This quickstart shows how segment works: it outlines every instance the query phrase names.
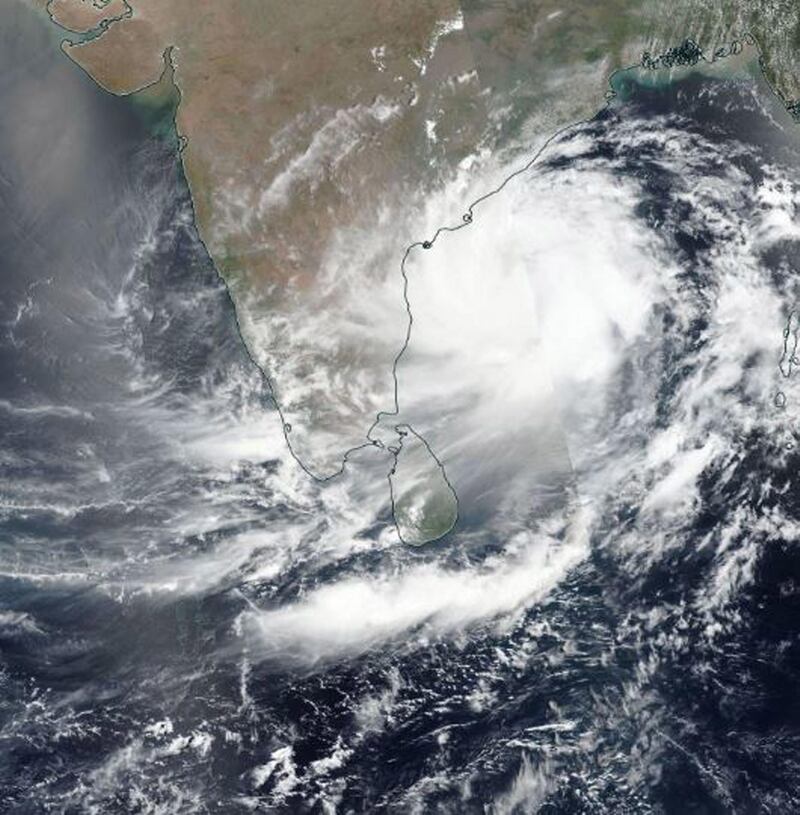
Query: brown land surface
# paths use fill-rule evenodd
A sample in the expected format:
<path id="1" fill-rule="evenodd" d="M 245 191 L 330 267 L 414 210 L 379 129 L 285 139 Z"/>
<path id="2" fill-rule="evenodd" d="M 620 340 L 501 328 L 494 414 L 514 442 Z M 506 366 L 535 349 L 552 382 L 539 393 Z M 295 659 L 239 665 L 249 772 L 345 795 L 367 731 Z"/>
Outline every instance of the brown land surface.
<path id="1" fill-rule="evenodd" d="M 346 449 L 361 443 L 377 412 L 393 407 L 392 362 L 405 337 L 406 314 L 398 268 L 404 246 L 412 237 L 413 212 L 425 203 L 427 193 L 452 178 L 463 158 L 478 153 L 500 155 L 504 147 L 523 149 L 568 122 L 592 115 L 602 104 L 611 72 L 692 35 L 707 49 L 750 29 L 768 46 L 767 71 L 787 100 L 798 95 L 793 44 L 798 27 L 798 11 L 773 11 L 775 4 L 684 0 L 668 7 L 648 0 L 577 1 L 467 0 L 301 0 L 290 4 L 258 0 L 129 0 L 130 16 L 111 22 L 101 36 L 64 45 L 66 53 L 111 93 L 130 94 L 159 79 L 168 48 L 181 98 L 175 122 L 186 143 L 182 158 L 194 200 L 198 228 L 232 293 L 249 350 L 270 376 L 297 454 L 318 475 L 336 470 Z M 99 8 L 80 0 L 53 0 L 48 11 L 61 25 L 83 27 L 117 15 L 118 0 Z M 461 211 L 442 212 L 442 223 Z"/>
<path id="2" fill-rule="evenodd" d="M 52 19 L 61 26 L 73 32 L 80 33 L 86 33 L 96 28 L 103 22 L 120 19 L 132 12 L 130 6 L 123 0 L 107 0 L 107 2 L 96 2 L 92 0 L 50 0 L 46 7 Z"/>

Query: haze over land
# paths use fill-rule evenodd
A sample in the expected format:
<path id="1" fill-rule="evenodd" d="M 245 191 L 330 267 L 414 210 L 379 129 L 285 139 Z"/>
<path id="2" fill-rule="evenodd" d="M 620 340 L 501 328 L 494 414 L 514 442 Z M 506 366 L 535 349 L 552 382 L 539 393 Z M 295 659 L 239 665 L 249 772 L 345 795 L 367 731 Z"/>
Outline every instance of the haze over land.
<path id="1" fill-rule="evenodd" d="M 63 49 L 101 85 L 118 94 L 129 94 L 156 83 L 149 96 L 167 96 L 173 80 L 181 92 L 175 120 L 184 143 L 182 155 L 200 233 L 232 294 L 247 347 L 269 377 L 294 454 L 318 478 L 336 474 L 347 451 L 372 441 L 367 434 L 379 413 L 395 410 L 393 363 L 406 338 L 408 316 L 399 264 L 404 248 L 434 226 L 458 222 L 470 197 L 491 188 L 562 125 L 590 117 L 602 106 L 612 72 L 692 38 L 710 54 L 750 30 L 765 49 L 767 74 L 788 102 L 798 95 L 792 43 L 800 13 L 778 16 L 772 3 L 682 3 L 668 7 L 652 2 L 507 4 L 438 0 L 434 3 L 293 3 L 291 12 L 250 0 L 231 3 L 134 0 L 95 5 L 84 0 L 56 0 L 45 6 L 53 21 L 70 31 Z M 439 479 L 436 461 L 418 458 L 413 484 Z M 447 531 L 455 508 L 442 514 L 441 531 Z"/>
<path id="2" fill-rule="evenodd" d="M 142 32 L 157 83 L 127 96 L 111 93 L 58 48 L 65 31 L 24 0 L 7 0 L 0 13 L 0 507 L 0 802 L 22 812 L 374 812 L 455 815 L 791 812 L 799 810 L 800 562 L 800 388 L 794 358 L 800 285 L 800 129 L 768 84 L 749 45 L 708 64 L 686 36 L 710 46 L 731 36 L 730 6 L 614 4 L 437 6 L 406 20 L 391 4 L 282 4 L 291 20 L 267 3 L 82 3 L 53 0 L 51 14 L 88 34 L 70 53 L 132 79 Z M 795 5 L 749 4 L 774 83 L 793 37 Z M 608 71 L 630 51 L 649 48 L 643 67 L 614 74 L 614 99 L 605 107 Z M 283 417 L 253 356 L 273 380 Z"/>

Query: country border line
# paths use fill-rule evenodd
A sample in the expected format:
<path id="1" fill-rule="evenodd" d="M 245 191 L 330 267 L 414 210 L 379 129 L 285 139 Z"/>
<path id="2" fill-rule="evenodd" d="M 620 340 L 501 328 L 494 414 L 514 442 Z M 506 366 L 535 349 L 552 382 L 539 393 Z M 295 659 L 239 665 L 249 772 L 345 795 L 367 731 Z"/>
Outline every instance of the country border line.
<path id="1" fill-rule="evenodd" d="M 175 71 L 171 44 L 163 52 L 165 67 L 159 78 L 125 94 L 115 93 L 98 82 L 84 67 L 73 61 L 96 84 L 106 92 L 119 97 L 131 96 L 160 83 L 167 71 L 172 70 L 172 82 L 179 98 L 172 116 L 172 126 L 177 138 L 179 162 L 189 193 L 192 221 L 197 236 L 224 287 L 232 308 L 236 330 L 246 355 L 267 386 L 270 398 L 280 419 L 282 432 L 289 453 L 302 470 L 315 482 L 324 484 L 338 478 L 344 471 L 352 455 L 370 447 L 390 449 L 372 435 L 383 419 L 400 415 L 398 367 L 410 344 L 413 325 L 413 312 L 408 294 L 409 282 L 406 265 L 410 252 L 416 248 L 431 249 L 441 234 L 457 232 L 473 223 L 476 208 L 504 190 L 511 181 L 529 171 L 553 143 L 568 132 L 587 125 L 609 109 L 617 94 L 613 87 L 614 77 L 638 69 L 653 70 L 677 67 L 690 67 L 701 62 L 711 65 L 720 60 L 741 52 L 745 44 L 755 47 L 760 67 L 768 86 L 793 117 L 800 103 L 788 101 L 772 86 L 767 77 L 764 57 L 758 42 L 752 34 L 746 32 L 739 37 L 732 39 L 730 45 L 716 48 L 710 58 L 690 37 L 654 59 L 646 50 L 639 62 L 612 70 L 607 81 L 610 89 L 606 92 L 605 101 L 591 116 L 564 125 L 551 134 L 526 163 L 506 176 L 500 184 L 469 203 L 460 223 L 438 228 L 429 239 L 415 241 L 406 246 L 399 267 L 403 282 L 403 299 L 408 317 L 405 339 L 392 364 L 393 396 L 393 409 L 379 411 L 365 434 L 366 441 L 345 450 L 338 469 L 324 476 L 315 473 L 294 449 L 290 436 L 293 427 L 287 420 L 272 378 L 254 355 L 245 338 L 236 304 L 227 281 L 222 274 L 198 228 L 194 199 L 182 156 L 189 139 L 179 131 L 176 114 L 183 96 Z M 458 496 L 447 474 L 445 466 L 423 435 L 407 423 L 398 423 L 393 429 L 402 440 L 401 430 L 407 428 L 423 443 L 442 473 L 456 500 L 456 515 L 452 526 L 436 540 L 440 540 L 452 532 L 458 521 Z M 391 478 L 396 471 L 402 441 L 391 454 L 394 460 L 388 475 L 392 516 L 401 541 L 405 544 L 397 522 Z M 66 37 L 62 42 L 62 51 L 69 56 L 64 46 L 74 44 Z M 102 33 L 118 21 L 112 18 Z"/>

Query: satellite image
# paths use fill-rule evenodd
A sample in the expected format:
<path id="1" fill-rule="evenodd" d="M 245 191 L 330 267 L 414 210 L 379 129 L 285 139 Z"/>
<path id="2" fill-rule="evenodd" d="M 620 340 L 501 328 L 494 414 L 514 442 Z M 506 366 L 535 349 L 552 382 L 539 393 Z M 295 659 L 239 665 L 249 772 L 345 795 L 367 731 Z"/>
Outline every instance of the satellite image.
<path id="1" fill-rule="evenodd" d="M 0 814 L 147 815 L 266 813 L 433 815 L 794 815 L 800 805 L 800 2 L 785 0 L 1 0 L 0 22 Z"/>

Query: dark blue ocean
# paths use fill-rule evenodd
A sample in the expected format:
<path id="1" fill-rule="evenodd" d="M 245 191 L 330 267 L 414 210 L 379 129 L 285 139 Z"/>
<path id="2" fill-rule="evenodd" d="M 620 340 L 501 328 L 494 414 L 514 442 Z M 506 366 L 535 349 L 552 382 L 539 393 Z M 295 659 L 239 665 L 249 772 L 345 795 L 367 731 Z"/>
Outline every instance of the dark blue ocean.
<path id="1" fill-rule="evenodd" d="M 358 534 L 364 545 L 344 558 L 322 557 L 331 528 L 324 489 L 298 479 L 291 492 L 277 477 L 289 455 L 277 442 L 258 447 L 258 438 L 282 439 L 267 385 L 243 348 L 230 298 L 198 236 L 174 135 L 157 128 L 136 102 L 106 95 L 60 53 L 51 33 L 19 2 L 0 9 L 0 811 L 11 813 L 675 813 L 791 813 L 800 811 L 800 511 L 792 381 L 778 369 L 785 337 L 764 327 L 767 354 L 743 358 L 737 378 L 720 385 L 719 412 L 707 420 L 719 455 L 697 475 L 693 510 L 647 526 L 635 489 L 606 498 L 587 553 L 544 597 L 498 623 L 487 619 L 444 634 L 423 624 L 357 652 L 306 663 L 252 647 L 243 614 L 282 607 L 348 575 L 448 558 L 462 568 L 482 568 L 479 552 L 459 560 L 458 536 L 412 554 L 370 548 L 390 516 Z M 755 222 L 776 199 L 755 194 L 769 181 L 796 222 L 800 141 L 796 127 L 764 83 L 694 76 L 671 83 L 643 85 L 632 75 L 621 82 L 618 102 L 563 138 L 566 149 L 535 170 L 548 175 L 584 166 L 637 185 L 640 228 L 661 230 L 672 252 L 676 298 L 655 310 L 650 346 L 618 373 L 619 416 L 629 393 L 647 386 L 653 425 L 629 429 L 631 442 L 695 420 L 705 409 L 684 386 L 712 359 L 711 312 L 726 295 L 719 269 L 735 274 L 745 241 L 730 225 Z M 752 239 L 746 250 L 756 279 L 790 307 L 797 293 L 800 241 L 787 226 L 779 239 Z M 749 370 L 775 371 L 775 390 L 750 388 Z M 744 319 L 731 336 L 759 331 Z M 683 142 L 671 153 L 667 131 Z"/>

